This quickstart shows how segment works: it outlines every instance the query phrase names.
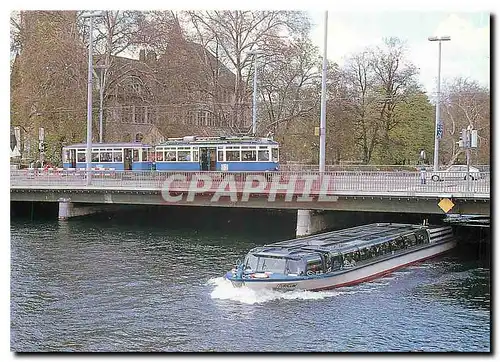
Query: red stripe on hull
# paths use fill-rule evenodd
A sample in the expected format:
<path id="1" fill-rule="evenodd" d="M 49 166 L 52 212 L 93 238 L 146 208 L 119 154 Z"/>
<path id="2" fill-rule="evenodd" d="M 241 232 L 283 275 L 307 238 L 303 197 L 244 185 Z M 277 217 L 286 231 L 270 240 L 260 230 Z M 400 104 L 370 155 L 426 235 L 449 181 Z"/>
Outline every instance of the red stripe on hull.
<path id="1" fill-rule="evenodd" d="M 313 291 L 327 290 L 347 286 L 351 286 L 357 284 L 375 279 L 384 275 L 389 274 L 394 271 L 416 263 L 436 257 L 449 251 L 450 250 L 445 250 L 445 251 L 426 257 L 408 263 L 389 269 L 383 271 L 375 274 L 352 281 L 345 283 L 334 285 L 327 287 L 315 289 L 310 289 Z"/>

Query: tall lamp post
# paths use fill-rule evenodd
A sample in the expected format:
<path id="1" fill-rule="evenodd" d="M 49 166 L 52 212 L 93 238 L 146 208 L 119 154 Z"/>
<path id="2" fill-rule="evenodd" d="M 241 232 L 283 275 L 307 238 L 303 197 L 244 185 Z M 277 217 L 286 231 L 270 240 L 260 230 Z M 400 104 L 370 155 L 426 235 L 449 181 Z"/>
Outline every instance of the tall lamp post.
<path id="1" fill-rule="evenodd" d="M 253 92 L 252 113 L 252 134 L 255 138 L 256 132 L 257 108 L 257 63 L 258 55 L 261 53 L 256 49 L 249 52 L 254 55 L 254 67 L 253 88 Z"/>
<path id="2" fill-rule="evenodd" d="M 105 71 L 108 67 L 104 64 L 105 65 L 99 65 L 95 67 L 100 70 L 99 75 L 99 86 L 100 96 L 99 115 L 99 143 L 103 143 L 103 104 L 104 82 L 104 75 Z"/>
<path id="3" fill-rule="evenodd" d="M 450 41 L 452 37 L 448 36 L 444 36 L 438 37 L 434 36 L 427 39 L 430 41 L 438 41 L 438 67 L 437 90 L 436 110 L 435 117 L 435 133 L 434 156 L 434 165 L 433 167 L 434 171 L 438 171 L 439 167 L 439 141 L 442 136 L 443 128 L 442 124 L 440 121 L 440 87 L 441 65 L 441 45 L 442 41 Z"/>
<path id="4" fill-rule="evenodd" d="M 328 18 L 328 11 L 325 11 L 324 30 L 324 50 L 323 59 L 322 78 L 321 103 L 320 126 L 320 141 L 319 164 L 319 170 L 322 174 L 325 170 L 325 164 L 326 142 L 326 88 L 327 54 L 327 40 Z"/>
<path id="5" fill-rule="evenodd" d="M 89 46 L 88 69 L 88 91 L 87 114 L 87 136 L 86 159 L 87 184 L 91 183 L 91 157 L 92 135 L 92 101 L 93 79 L 93 18 L 103 16 L 103 13 L 90 13 L 82 15 L 83 18 L 90 18 L 89 41 Z"/>

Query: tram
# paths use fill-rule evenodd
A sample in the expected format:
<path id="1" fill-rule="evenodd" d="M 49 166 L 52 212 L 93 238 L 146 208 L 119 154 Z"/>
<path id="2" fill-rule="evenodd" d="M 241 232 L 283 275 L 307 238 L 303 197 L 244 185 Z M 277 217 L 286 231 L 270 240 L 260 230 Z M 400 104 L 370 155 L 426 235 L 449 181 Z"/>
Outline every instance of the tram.
<path id="1" fill-rule="evenodd" d="M 279 169 L 279 143 L 268 138 L 244 137 L 204 137 L 188 136 L 181 138 L 170 138 L 166 141 L 154 147 L 156 170 L 163 171 L 274 171 Z"/>
<path id="2" fill-rule="evenodd" d="M 152 158 L 153 146 L 137 142 L 132 143 L 94 143 L 91 147 L 91 167 L 94 169 L 101 169 L 121 171 L 131 170 L 135 171 L 152 170 Z M 86 166 L 86 149 L 87 145 L 85 143 L 63 146 L 62 153 L 63 169 L 84 169 Z"/>

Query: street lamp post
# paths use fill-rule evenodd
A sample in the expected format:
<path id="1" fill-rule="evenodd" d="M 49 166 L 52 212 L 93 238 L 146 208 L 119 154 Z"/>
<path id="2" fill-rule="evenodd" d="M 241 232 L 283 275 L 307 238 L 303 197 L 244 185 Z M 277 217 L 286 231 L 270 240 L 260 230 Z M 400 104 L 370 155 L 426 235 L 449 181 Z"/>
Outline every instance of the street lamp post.
<path id="1" fill-rule="evenodd" d="M 107 65 L 99 65 L 96 67 L 100 70 L 99 75 L 99 86 L 100 96 L 99 117 L 99 143 L 103 143 L 103 103 L 104 81 L 104 73 L 106 68 L 107 70 Z"/>
<path id="2" fill-rule="evenodd" d="M 254 55 L 254 67 L 253 88 L 253 94 L 252 113 L 252 134 L 255 138 L 256 132 L 257 110 L 257 61 L 259 53 L 257 49 L 254 50 L 249 53 Z"/>
<path id="3" fill-rule="evenodd" d="M 86 159 L 87 184 L 91 183 L 91 157 L 92 135 L 92 101 L 93 79 L 93 18 L 103 16 L 102 13 L 91 13 L 82 15 L 83 18 L 90 18 L 89 39 L 89 46 L 88 69 L 88 91 L 87 114 L 87 136 Z"/>
<path id="4" fill-rule="evenodd" d="M 325 164 L 326 142 L 326 85 L 327 63 L 327 40 L 328 18 L 328 11 L 325 11 L 324 28 L 324 51 L 323 58 L 322 79 L 321 102 L 320 127 L 320 141 L 319 164 L 319 170 L 321 174 L 325 171 Z"/>
<path id="5" fill-rule="evenodd" d="M 434 171 L 438 171 L 439 167 L 439 139 L 441 138 L 443 130 L 442 125 L 440 121 L 440 87 L 441 65 L 441 42 L 451 40 L 451 36 L 444 36 L 438 37 L 434 36 L 427 39 L 430 41 L 438 41 L 438 67 L 437 90 L 436 110 L 435 117 L 435 133 L 434 156 L 434 165 L 433 167 Z"/>

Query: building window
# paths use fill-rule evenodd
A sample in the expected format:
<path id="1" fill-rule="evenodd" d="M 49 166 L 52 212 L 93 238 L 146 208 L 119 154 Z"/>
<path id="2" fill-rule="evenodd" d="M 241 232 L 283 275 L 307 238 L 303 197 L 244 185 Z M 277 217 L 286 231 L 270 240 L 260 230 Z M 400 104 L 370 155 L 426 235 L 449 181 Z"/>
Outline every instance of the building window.
<path id="1" fill-rule="evenodd" d="M 198 119 L 197 124 L 201 126 L 206 126 L 207 124 L 207 112 L 203 110 L 202 110 L 198 112 Z"/>

